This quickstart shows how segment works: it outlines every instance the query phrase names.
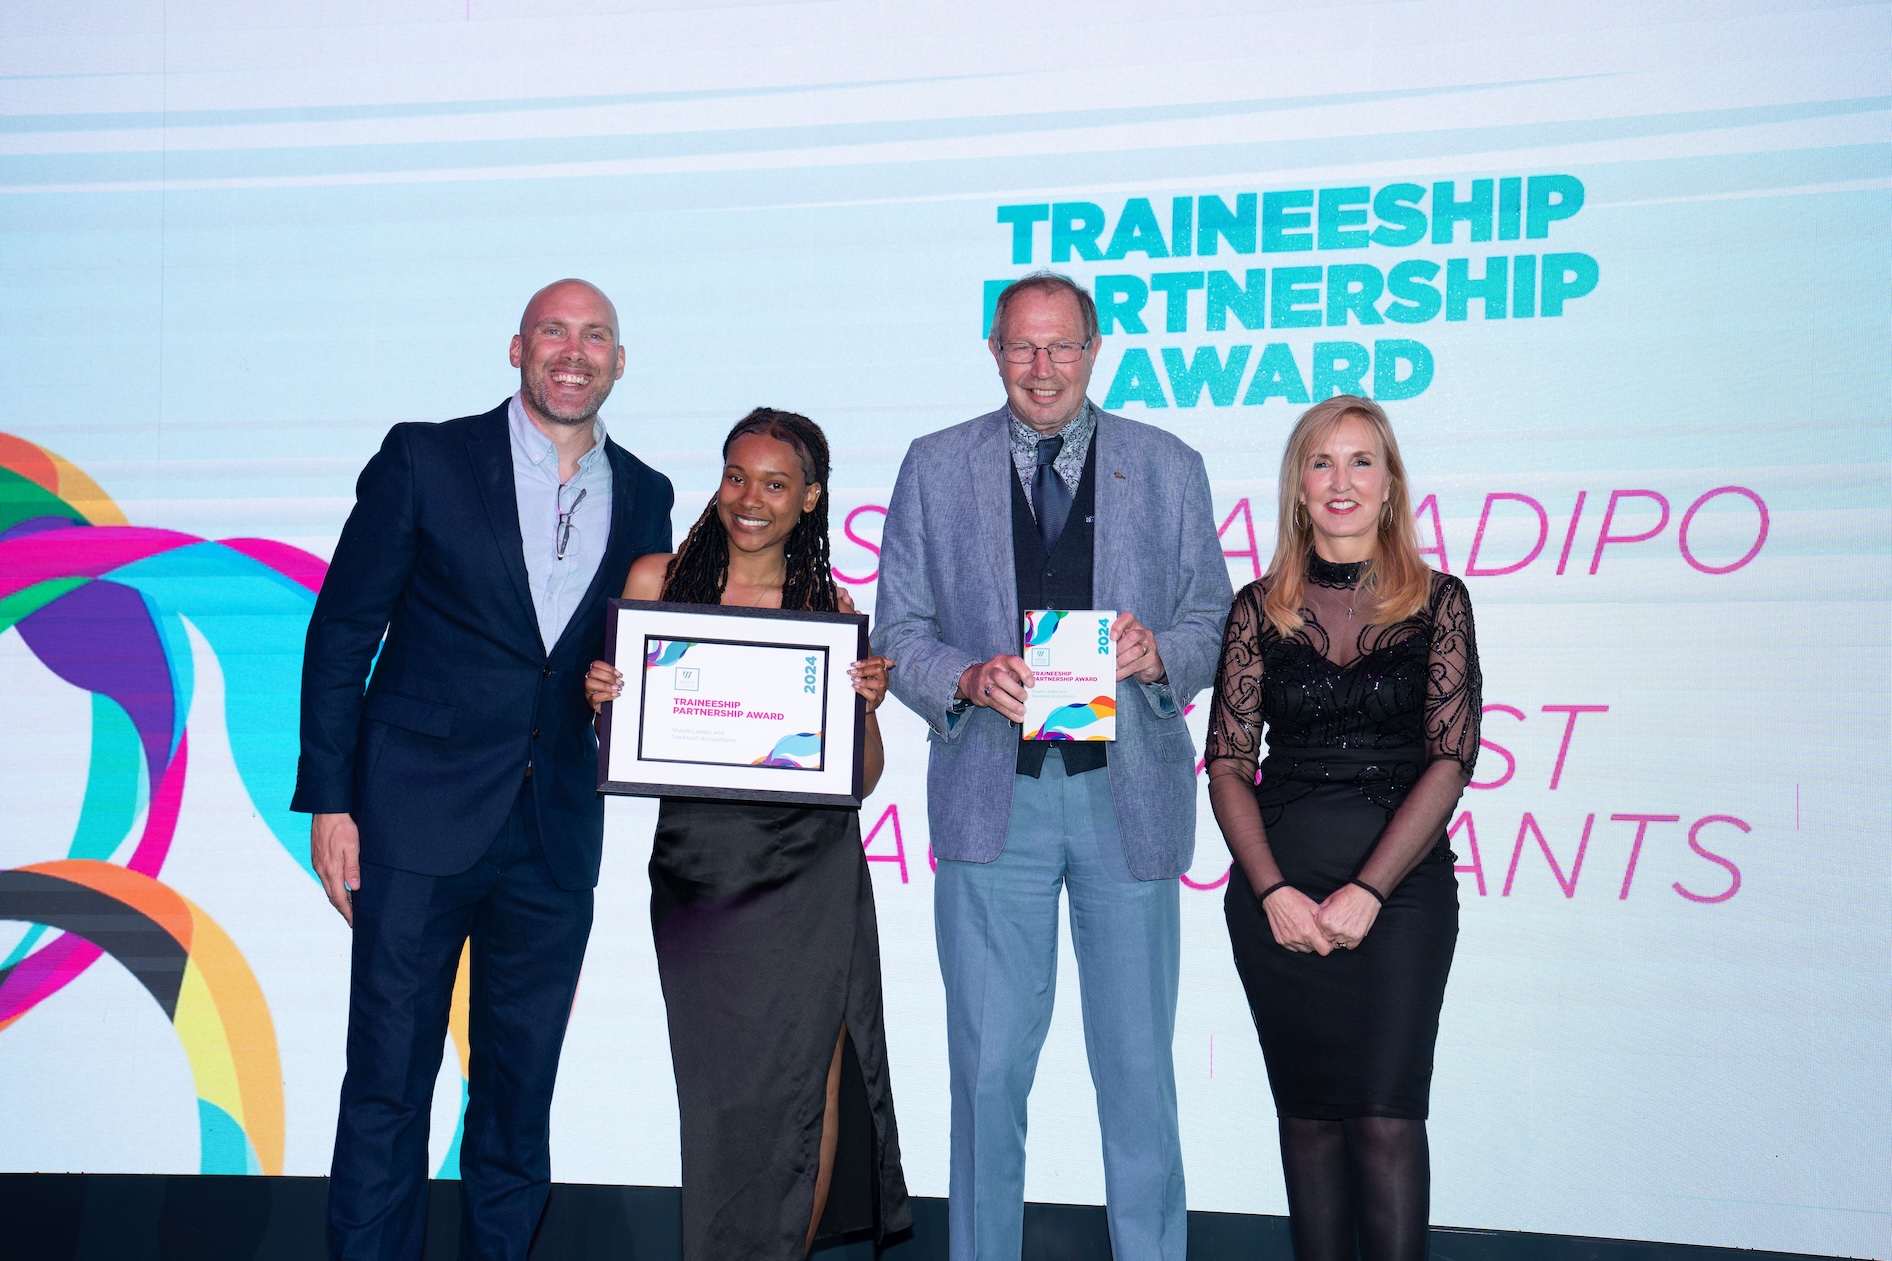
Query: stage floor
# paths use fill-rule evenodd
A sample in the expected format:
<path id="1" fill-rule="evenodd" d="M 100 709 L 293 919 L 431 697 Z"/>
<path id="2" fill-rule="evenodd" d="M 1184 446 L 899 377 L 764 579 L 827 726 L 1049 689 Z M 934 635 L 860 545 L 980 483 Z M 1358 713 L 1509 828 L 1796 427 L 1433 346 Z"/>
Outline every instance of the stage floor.
<path id="1" fill-rule="evenodd" d="M 0 1174 L 0 1220 L 8 1261 L 323 1261 L 325 1178 L 82 1174 Z M 668 1261 L 680 1255 L 677 1188 L 554 1183 L 546 1217 L 531 1253 L 533 1261 Z M 1792 1254 L 1640 1241 L 1433 1227 L 1430 1253 L 1436 1261 L 1805 1261 Z M 1285 1219 L 1271 1216 L 1191 1212 L 1188 1256 L 1195 1261 L 1293 1261 Z M 1111 1255 L 1102 1208 L 1084 1205 L 1029 1204 L 1026 1210 L 1023 1261 L 1108 1261 Z M 945 1200 L 914 1199 L 915 1231 L 881 1252 L 892 1261 L 947 1261 Z M 432 1182 L 426 1261 L 454 1261 L 458 1248 L 459 1184 L 451 1180 Z M 872 1261 L 874 1246 L 866 1240 L 828 1244 L 814 1254 L 823 1261 Z"/>

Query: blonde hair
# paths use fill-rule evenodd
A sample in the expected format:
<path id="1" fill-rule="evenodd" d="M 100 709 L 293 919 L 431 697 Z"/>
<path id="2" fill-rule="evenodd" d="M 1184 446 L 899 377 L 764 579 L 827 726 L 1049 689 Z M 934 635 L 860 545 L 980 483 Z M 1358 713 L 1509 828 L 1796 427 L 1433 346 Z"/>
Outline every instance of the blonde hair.
<path id="1" fill-rule="evenodd" d="M 1388 492 L 1379 523 L 1377 555 L 1370 561 L 1360 583 L 1360 591 L 1369 598 L 1367 622 L 1391 625 L 1413 616 L 1426 603 L 1432 573 L 1420 555 L 1404 465 L 1389 419 L 1377 404 L 1363 397 L 1339 394 L 1304 411 L 1287 440 L 1279 475 L 1277 544 L 1266 575 L 1271 579 L 1262 607 L 1268 622 L 1284 637 L 1300 631 L 1305 624 L 1300 612 L 1305 592 L 1305 570 L 1314 539 L 1310 517 L 1300 510 L 1301 478 L 1311 456 L 1339 424 L 1351 416 L 1372 427 L 1388 476 Z"/>

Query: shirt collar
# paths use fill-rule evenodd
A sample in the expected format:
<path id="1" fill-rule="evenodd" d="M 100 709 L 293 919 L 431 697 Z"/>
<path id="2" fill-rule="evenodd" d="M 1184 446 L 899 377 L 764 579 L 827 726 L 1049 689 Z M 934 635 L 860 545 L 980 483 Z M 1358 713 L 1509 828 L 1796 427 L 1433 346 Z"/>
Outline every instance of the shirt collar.
<path id="1" fill-rule="evenodd" d="M 556 446 L 531 420 L 525 409 L 522 393 L 516 393 L 510 400 L 508 411 L 509 430 L 514 451 L 533 467 L 546 468 L 556 477 L 558 464 Z M 594 420 L 593 432 L 594 444 L 578 461 L 580 472 L 588 471 L 603 455 L 607 435 L 604 422 L 599 418 Z"/>
<path id="2" fill-rule="evenodd" d="M 1096 426 L 1096 411 L 1087 398 L 1083 407 L 1054 434 L 1043 434 L 1021 421 L 1011 410 L 1008 403 L 1004 410 L 1010 428 L 1012 443 L 1015 447 L 1035 448 L 1038 442 L 1047 437 L 1062 436 L 1065 440 L 1065 451 L 1083 445 Z"/>

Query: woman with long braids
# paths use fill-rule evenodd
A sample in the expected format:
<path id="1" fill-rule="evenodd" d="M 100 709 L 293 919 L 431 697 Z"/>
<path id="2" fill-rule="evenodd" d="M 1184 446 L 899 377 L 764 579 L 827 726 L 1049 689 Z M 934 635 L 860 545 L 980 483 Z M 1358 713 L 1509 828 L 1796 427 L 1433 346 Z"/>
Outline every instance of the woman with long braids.
<path id="1" fill-rule="evenodd" d="M 1439 1018 L 1459 925 L 1456 880 L 1445 828 L 1480 750 L 1481 679 L 1469 599 L 1462 581 L 1427 568 L 1418 551 L 1404 467 L 1385 412 L 1364 397 L 1340 396 L 1308 409 L 1289 436 L 1279 475 L 1278 545 L 1266 575 L 1237 594 L 1226 629 L 1205 751 L 1212 807 L 1235 861 L 1224 902 L 1235 960 L 1256 1024 L 1275 1102 L 1295 1261 L 1421 1261 L 1428 1254 L 1429 1160 L 1425 1126 Z"/>
<path id="2" fill-rule="evenodd" d="M 821 1237 L 873 1229 L 878 1239 L 911 1225 L 885 1057 L 877 922 L 856 809 L 666 799 L 661 804 L 650 865 L 652 921 L 678 1092 L 682 1156 L 682 1222 L 685 1261 L 798 1259 Z M 852 612 L 852 600 L 835 583 L 828 561 L 829 449 L 820 427 L 796 414 L 759 407 L 735 425 L 725 441 L 720 486 L 675 555 L 648 555 L 634 562 L 623 591 L 626 598 L 717 605 Z M 874 656 L 849 667 L 855 690 L 866 699 L 865 781 L 871 793 L 885 764 L 875 710 L 885 695 L 891 661 Z M 594 662 L 585 685 L 594 708 L 620 695 L 623 676 L 606 662 Z"/>

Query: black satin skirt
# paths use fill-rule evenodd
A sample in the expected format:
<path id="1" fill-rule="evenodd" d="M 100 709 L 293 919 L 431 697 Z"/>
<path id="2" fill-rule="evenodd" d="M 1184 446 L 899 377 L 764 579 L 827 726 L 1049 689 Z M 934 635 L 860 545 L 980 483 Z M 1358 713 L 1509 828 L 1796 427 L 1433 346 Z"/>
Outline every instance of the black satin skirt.
<path id="1" fill-rule="evenodd" d="M 1457 884 L 1450 851 L 1442 844 L 1391 892 L 1368 934 L 1357 947 L 1323 956 L 1291 951 L 1275 942 L 1267 918 L 1239 864 L 1233 869 L 1224 899 L 1236 967 L 1256 1024 L 1278 1116 L 1330 1120 L 1358 1116 L 1426 1119 L 1439 1019 L 1458 932 Z M 1386 751 L 1326 749 L 1270 752 L 1258 790 L 1269 846 L 1285 880 L 1318 903 L 1358 873 L 1418 770 L 1418 751 L 1408 761 Z"/>
<path id="2" fill-rule="evenodd" d="M 829 1071 L 838 1035 L 845 1023 L 837 1158 L 818 1238 L 871 1232 L 879 1239 L 911 1226 L 888 1076 L 875 908 L 855 810 L 666 800 L 661 805 L 650 867 L 652 922 L 678 1092 L 681 1137 L 683 1254 L 687 1261 L 724 1261 L 736 1257 L 800 1261 L 812 1210 Z"/>

